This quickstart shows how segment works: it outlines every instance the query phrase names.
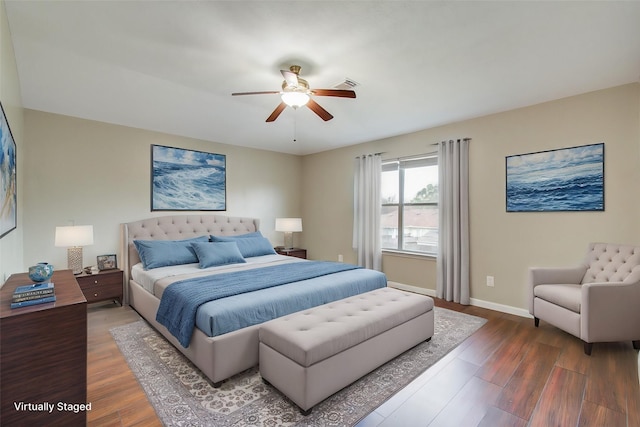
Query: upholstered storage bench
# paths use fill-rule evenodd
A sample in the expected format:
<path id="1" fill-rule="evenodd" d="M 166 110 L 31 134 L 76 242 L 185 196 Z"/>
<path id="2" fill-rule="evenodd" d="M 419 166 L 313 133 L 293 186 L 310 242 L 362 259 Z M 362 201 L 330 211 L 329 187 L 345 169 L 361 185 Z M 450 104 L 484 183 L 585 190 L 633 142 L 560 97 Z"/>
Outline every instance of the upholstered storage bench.
<path id="1" fill-rule="evenodd" d="M 433 298 L 386 287 L 279 318 L 262 324 L 259 333 L 259 369 L 264 380 L 273 385 L 300 407 L 304 414 L 310 413 L 313 406 L 388 361 L 421 342 L 430 339 L 434 332 Z"/>

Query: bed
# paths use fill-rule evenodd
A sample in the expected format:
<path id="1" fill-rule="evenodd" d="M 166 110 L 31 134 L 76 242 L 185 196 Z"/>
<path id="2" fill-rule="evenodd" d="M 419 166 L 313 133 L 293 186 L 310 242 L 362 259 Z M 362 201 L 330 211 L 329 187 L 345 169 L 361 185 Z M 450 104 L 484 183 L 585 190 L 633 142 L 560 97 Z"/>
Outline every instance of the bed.
<path id="1" fill-rule="evenodd" d="M 321 263 L 275 254 L 270 244 L 256 253 L 253 246 L 247 251 L 247 242 L 269 243 L 259 233 L 259 219 L 204 214 L 163 216 L 121 224 L 121 249 L 125 279 L 125 303 L 130 305 L 205 374 L 216 387 L 226 379 L 258 364 L 259 329 L 262 322 L 296 311 L 386 286 L 386 278 L 382 272 L 353 267 L 340 263 Z M 175 304 L 167 302 L 168 297 L 188 299 L 193 297 L 183 289 L 194 289 L 193 282 L 199 287 L 217 287 L 228 279 L 243 283 L 230 282 L 229 289 L 245 285 L 249 287 L 238 295 L 231 295 L 198 306 L 195 318 L 185 316 L 193 324 L 186 338 L 175 333 L 163 314 Z M 150 256 L 145 245 L 153 247 L 178 244 L 184 246 L 185 241 L 198 250 L 199 259 L 180 261 L 179 251 L 170 251 L 177 260 L 165 265 Z M 231 249 L 235 259 L 236 248 L 240 248 L 240 260 L 226 263 L 203 263 L 212 247 Z M 260 276 L 287 277 L 282 283 L 260 285 Z M 316 270 L 317 267 L 336 269 L 305 278 L 296 271 Z M 291 301 L 304 306 L 290 306 Z M 295 277 L 300 277 L 299 281 L 290 282 Z"/>

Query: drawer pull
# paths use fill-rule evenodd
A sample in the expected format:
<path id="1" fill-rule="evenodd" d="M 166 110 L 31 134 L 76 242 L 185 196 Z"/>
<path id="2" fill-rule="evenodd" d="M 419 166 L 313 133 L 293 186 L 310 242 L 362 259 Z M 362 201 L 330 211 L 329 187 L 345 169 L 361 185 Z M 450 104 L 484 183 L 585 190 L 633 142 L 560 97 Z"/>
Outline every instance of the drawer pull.
<path id="1" fill-rule="evenodd" d="M 98 284 L 98 280 L 95 280 L 94 283 L 97 284 Z"/>
<path id="2" fill-rule="evenodd" d="M 98 293 L 95 293 L 94 296 L 97 297 L 98 295 Z"/>

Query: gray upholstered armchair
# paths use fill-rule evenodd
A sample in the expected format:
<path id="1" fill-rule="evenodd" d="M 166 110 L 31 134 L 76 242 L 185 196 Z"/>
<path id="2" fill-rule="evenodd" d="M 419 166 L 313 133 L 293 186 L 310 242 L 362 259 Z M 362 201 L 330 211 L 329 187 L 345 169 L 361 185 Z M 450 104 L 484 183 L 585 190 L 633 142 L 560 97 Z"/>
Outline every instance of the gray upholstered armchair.
<path id="1" fill-rule="evenodd" d="M 541 319 L 583 340 L 585 353 L 590 356 L 593 342 L 632 341 L 635 349 L 640 349 L 640 246 L 599 243 L 590 243 L 586 257 L 581 265 L 571 268 L 530 268 L 530 290 L 529 311 L 534 317 L 535 326 L 538 327 Z"/>

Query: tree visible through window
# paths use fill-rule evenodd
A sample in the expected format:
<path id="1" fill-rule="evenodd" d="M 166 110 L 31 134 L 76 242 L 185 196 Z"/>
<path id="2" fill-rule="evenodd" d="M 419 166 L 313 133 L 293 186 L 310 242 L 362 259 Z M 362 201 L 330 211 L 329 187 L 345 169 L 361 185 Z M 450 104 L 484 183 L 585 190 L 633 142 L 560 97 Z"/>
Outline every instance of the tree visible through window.
<path id="1" fill-rule="evenodd" d="M 438 169 L 436 154 L 384 162 L 382 166 L 381 188 L 382 192 L 381 228 L 383 249 L 430 254 L 436 254 L 438 242 Z"/>

